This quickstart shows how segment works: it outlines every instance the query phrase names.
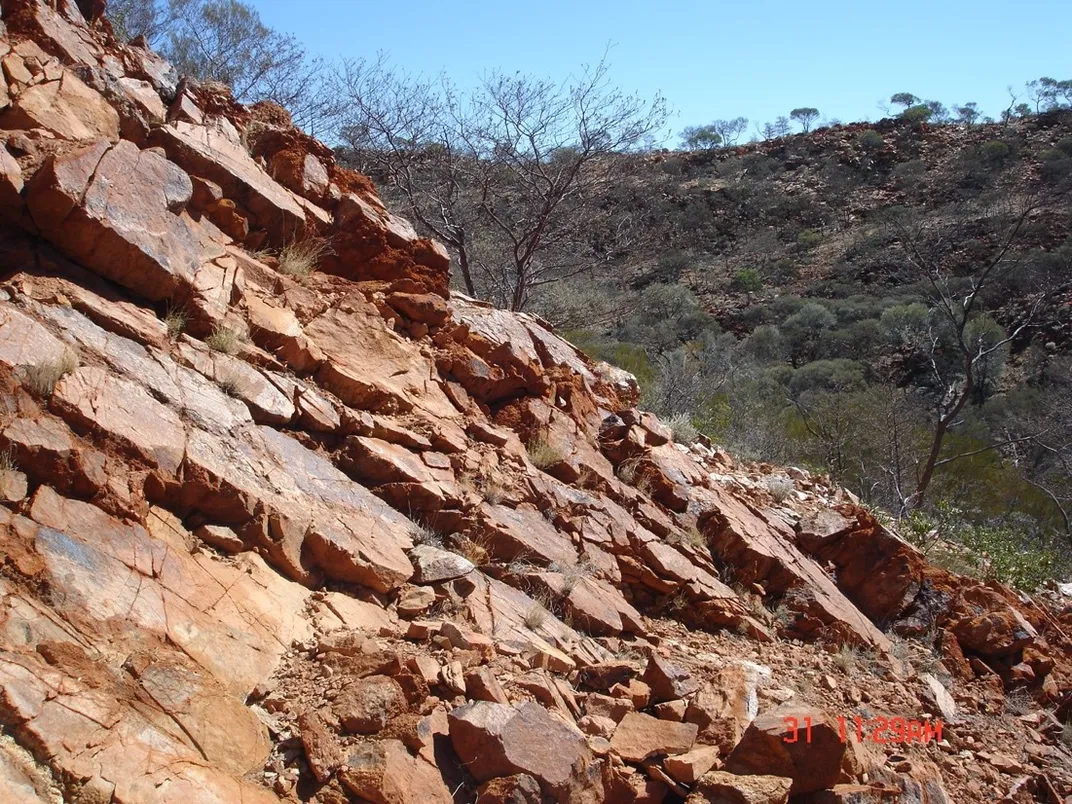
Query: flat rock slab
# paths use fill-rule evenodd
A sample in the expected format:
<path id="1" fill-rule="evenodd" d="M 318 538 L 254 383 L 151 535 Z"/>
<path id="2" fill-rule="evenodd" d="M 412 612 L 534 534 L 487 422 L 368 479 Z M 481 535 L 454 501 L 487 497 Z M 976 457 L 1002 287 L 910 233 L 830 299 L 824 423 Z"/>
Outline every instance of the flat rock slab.
<path id="1" fill-rule="evenodd" d="M 191 555 L 174 523 L 154 519 L 156 537 L 140 526 L 122 523 L 89 504 L 64 498 L 44 486 L 34 496 L 29 514 L 38 525 L 31 546 L 42 562 L 42 576 L 56 592 L 61 611 L 103 622 L 115 617 L 132 629 L 148 631 L 169 639 L 236 694 L 243 695 L 271 674 L 293 639 L 307 637 L 312 632 L 303 615 L 307 591 L 270 571 L 258 557 L 244 553 L 236 567 L 221 563 L 204 554 Z"/>
<path id="2" fill-rule="evenodd" d="M 692 749 L 699 729 L 695 724 L 662 720 L 639 712 L 629 712 L 620 722 L 611 740 L 611 750 L 628 762 L 639 763 L 652 756 L 685 754 Z"/>
<path id="3" fill-rule="evenodd" d="M 741 776 L 722 771 L 712 771 L 701 777 L 694 791 L 688 797 L 687 804 L 787 804 L 792 780 L 782 777 L 767 775 L 757 775 Z"/>
<path id="4" fill-rule="evenodd" d="M 185 455 L 186 432 L 178 414 L 152 397 L 142 386 L 96 367 L 80 367 L 59 381 L 55 387 L 52 398 L 53 408 L 75 429 L 84 432 L 91 431 L 107 435 L 126 447 L 138 458 L 171 474 L 176 472 Z"/>
<path id="5" fill-rule="evenodd" d="M 461 555 L 427 545 L 419 545 L 410 551 L 409 557 L 415 568 L 414 582 L 422 584 L 432 584 L 465 576 L 474 571 L 475 566 Z"/>
<path id="6" fill-rule="evenodd" d="M 192 195 L 192 184 L 187 174 L 156 151 L 141 151 L 133 143 L 123 140 L 113 145 L 103 140 L 78 150 L 48 159 L 29 183 L 25 192 L 30 213 L 44 237 L 76 262 L 152 301 L 170 299 L 190 292 L 200 266 L 224 252 L 202 227 L 182 212 Z"/>

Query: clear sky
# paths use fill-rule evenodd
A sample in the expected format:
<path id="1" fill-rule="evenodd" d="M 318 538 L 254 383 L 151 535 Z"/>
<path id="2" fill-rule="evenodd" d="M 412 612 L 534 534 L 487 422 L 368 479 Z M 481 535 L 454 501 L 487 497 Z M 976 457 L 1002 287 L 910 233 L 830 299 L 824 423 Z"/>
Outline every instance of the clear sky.
<path id="1" fill-rule="evenodd" d="M 359 0 L 250 0 L 270 27 L 297 35 L 310 51 L 326 57 L 389 54 L 393 63 L 414 73 L 446 73 L 463 86 L 491 68 L 562 78 L 582 64 L 596 61 L 610 42 L 613 81 L 622 88 L 649 96 L 661 90 L 675 111 L 672 128 L 742 115 L 754 122 L 768 121 L 799 106 L 817 106 L 824 117 L 845 121 L 880 118 L 877 102 L 901 90 L 949 104 L 973 100 L 994 117 L 1009 104 L 1006 87 L 1045 75 L 1061 80 L 1072 77 L 1072 2 L 1057 0 L 1014 2 L 991 0 L 857 0 L 704 2 L 697 0 L 553 0 L 522 2 L 411 0 L 402 3 Z"/>

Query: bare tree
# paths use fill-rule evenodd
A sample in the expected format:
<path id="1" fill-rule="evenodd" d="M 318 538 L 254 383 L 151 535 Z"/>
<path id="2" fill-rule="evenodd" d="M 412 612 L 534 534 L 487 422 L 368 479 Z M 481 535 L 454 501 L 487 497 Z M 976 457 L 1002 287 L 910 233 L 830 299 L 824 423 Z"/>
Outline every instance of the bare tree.
<path id="1" fill-rule="evenodd" d="M 345 64 L 334 83 L 347 108 L 340 135 L 359 166 L 398 192 L 408 214 L 456 253 L 467 293 L 487 296 L 513 310 L 524 310 L 538 289 L 589 270 L 643 232 L 636 219 L 604 202 L 629 180 L 619 156 L 647 145 L 666 123 L 666 104 L 660 96 L 648 102 L 609 85 L 609 65 L 605 59 L 562 84 L 519 74 L 489 73 L 472 92 L 460 93 L 445 79 L 429 80 L 394 73 L 382 58 L 376 62 L 352 61 Z"/>
<path id="2" fill-rule="evenodd" d="M 140 37 L 170 60 L 179 72 L 199 80 L 220 82 L 228 85 L 238 100 L 249 104 L 268 99 L 288 108 L 296 124 L 315 134 L 323 132 L 334 111 L 334 102 L 324 91 L 324 63 L 319 59 L 310 57 L 295 37 L 276 31 L 265 25 L 254 7 L 238 0 L 112 0 L 107 11 L 120 39 L 135 39 Z"/>
<path id="3" fill-rule="evenodd" d="M 1055 520 L 1068 541 L 1072 544 L 1072 362 L 1062 357 L 1048 360 L 1049 364 L 1037 389 L 1037 401 L 1026 410 L 1019 408 L 1005 420 L 1004 438 L 1011 445 L 1008 452 L 1026 482 L 1040 492 L 1056 512 Z"/>
<path id="4" fill-rule="evenodd" d="M 717 133 L 721 140 L 722 146 L 732 146 L 736 145 L 742 135 L 747 129 L 748 123 L 748 119 L 743 117 L 738 117 L 731 119 L 719 119 L 712 122 L 709 126 L 710 129 Z"/>
<path id="5" fill-rule="evenodd" d="M 1009 442 L 989 444 L 981 450 L 942 457 L 946 437 L 959 425 L 966 406 L 977 394 L 996 355 L 1004 351 L 1031 323 L 1033 312 L 1042 298 L 1039 294 L 1028 313 L 1007 333 L 984 314 L 983 307 L 988 293 L 1020 264 L 1023 253 L 1016 248 L 1032 211 L 1038 206 L 1035 197 L 975 208 L 965 205 L 945 215 L 911 221 L 896 217 L 893 224 L 905 257 L 927 288 L 925 299 L 930 315 L 914 332 L 903 332 L 903 341 L 925 362 L 932 390 L 934 419 L 928 449 L 920 464 L 914 490 L 905 500 L 905 508 L 921 508 L 937 468 L 980 452 L 1008 446 Z M 960 228 L 960 234 L 981 226 L 987 229 L 986 252 L 977 254 L 972 265 L 954 266 L 949 244 L 964 241 L 954 230 Z"/>
<path id="6" fill-rule="evenodd" d="M 128 41 L 142 39 L 151 47 L 160 47 L 165 41 L 168 33 L 174 29 L 179 19 L 187 10 L 192 0 L 110 0 L 107 5 L 106 15 L 112 24 L 116 34 L 121 40 Z"/>

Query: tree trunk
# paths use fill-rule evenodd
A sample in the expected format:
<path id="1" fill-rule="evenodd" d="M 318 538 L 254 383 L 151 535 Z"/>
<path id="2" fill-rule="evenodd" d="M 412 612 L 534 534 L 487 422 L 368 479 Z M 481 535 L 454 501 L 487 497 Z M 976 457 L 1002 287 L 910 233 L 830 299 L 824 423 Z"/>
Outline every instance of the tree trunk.
<path id="1" fill-rule="evenodd" d="M 527 300 L 526 299 L 527 272 L 524 266 L 517 266 L 517 274 L 515 279 L 510 308 L 511 312 L 522 312 Z"/>
<path id="2" fill-rule="evenodd" d="M 974 384 L 970 375 L 953 408 L 938 420 L 935 429 L 927 460 L 914 492 L 910 499 L 910 507 L 917 510 L 921 508 L 938 462 L 945 437 L 948 433 L 949 429 L 967 402 L 974 389 Z"/>
<path id="3" fill-rule="evenodd" d="M 459 262 L 459 266 L 467 295 L 476 299 L 476 293 L 474 284 L 472 278 L 469 260 L 467 250 L 463 242 L 458 246 Z"/>

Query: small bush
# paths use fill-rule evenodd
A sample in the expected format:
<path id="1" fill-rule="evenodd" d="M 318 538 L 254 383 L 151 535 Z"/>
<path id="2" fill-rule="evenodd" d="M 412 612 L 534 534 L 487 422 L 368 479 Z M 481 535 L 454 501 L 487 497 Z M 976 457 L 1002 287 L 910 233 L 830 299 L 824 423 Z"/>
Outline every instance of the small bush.
<path id="1" fill-rule="evenodd" d="M 320 239 L 313 238 L 292 241 L 282 248 L 278 256 L 278 268 L 279 272 L 296 279 L 304 279 L 316 271 L 321 260 L 331 252 L 326 243 Z"/>
<path id="2" fill-rule="evenodd" d="M 931 564 L 954 573 L 986 580 L 993 579 L 1027 592 L 1034 592 L 1045 582 L 1057 576 L 1062 565 L 1060 553 L 1051 546 L 1026 536 L 1013 528 L 972 524 L 958 508 L 942 503 L 933 515 L 916 511 L 900 521 L 900 534 L 922 550 Z"/>
<path id="3" fill-rule="evenodd" d="M 734 274 L 731 280 L 730 289 L 737 292 L 757 292 L 763 289 L 763 281 L 758 271 L 754 269 L 741 269 Z"/>
<path id="4" fill-rule="evenodd" d="M 0 475 L 19 470 L 15 460 L 13 451 L 10 450 L 0 451 Z"/>
<path id="5" fill-rule="evenodd" d="M 979 149 L 979 154 L 983 161 L 989 165 L 994 166 L 999 166 L 1005 163 L 1011 153 L 1011 148 L 1007 143 L 1000 140 L 991 140 L 981 145 Z"/>
<path id="6" fill-rule="evenodd" d="M 764 265 L 762 271 L 763 278 L 767 281 L 776 286 L 780 286 L 799 278 L 800 274 L 799 268 L 794 261 L 787 259 L 779 259 L 777 261 Z"/>
<path id="7" fill-rule="evenodd" d="M 688 254 L 679 250 L 662 255 L 658 260 L 655 275 L 656 280 L 660 282 L 676 282 L 681 275 L 692 264 L 692 257 Z"/>
<path id="8" fill-rule="evenodd" d="M 882 136 L 879 132 L 872 129 L 868 129 L 859 133 L 856 139 L 861 148 L 868 152 L 878 151 L 885 144 Z"/>
<path id="9" fill-rule="evenodd" d="M 688 413 L 679 413 L 670 417 L 666 422 L 667 426 L 671 429 L 673 440 L 678 443 L 688 446 L 695 444 L 699 437 L 699 433 L 692 423 L 691 418 Z"/>
<path id="10" fill-rule="evenodd" d="M 906 108 L 900 115 L 900 119 L 914 125 L 918 125 L 926 122 L 931 118 L 933 111 L 930 107 L 925 104 L 919 104 Z"/>
<path id="11" fill-rule="evenodd" d="M 72 350 L 66 350 L 60 358 L 35 365 L 26 367 L 24 371 L 24 381 L 27 387 L 34 393 L 40 396 L 46 397 L 52 394 L 56 385 L 62 378 L 76 369 L 79 364 L 78 356 Z"/>
<path id="12" fill-rule="evenodd" d="M 233 355 L 239 352 L 242 346 L 243 340 L 239 334 L 233 330 L 223 326 L 218 326 L 205 340 L 205 344 L 211 349 L 229 355 Z"/>
<path id="13" fill-rule="evenodd" d="M 1042 165 L 1041 170 L 1042 177 L 1048 181 L 1056 181 L 1072 173 L 1072 159 L 1063 150 L 1054 148 L 1043 151 L 1039 156 Z"/>
<path id="14" fill-rule="evenodd" d="M 810 249 L 822 242 L 823 236 L 821 232 L 811 229 L 802 229 L 797 236 L 797 243 L 800 248 L 805 249 Z"/>
<path id="15" fill-rule="evenodd" d="M 560 448 L 549 443 L 542 434 L 534 438 L 525 446 L 530 460 L 536 468 L 544 470 L 562 461 L 567 457 Z"/>
<path id="16" fill-rule="evenodd" d="M 768 476 L 765 481 L 765 486 L 768 492 L 776 503 L 782 503 L 792 494 L 795 489 L 795 485 L 790 478 L 783 476 Z"/>

